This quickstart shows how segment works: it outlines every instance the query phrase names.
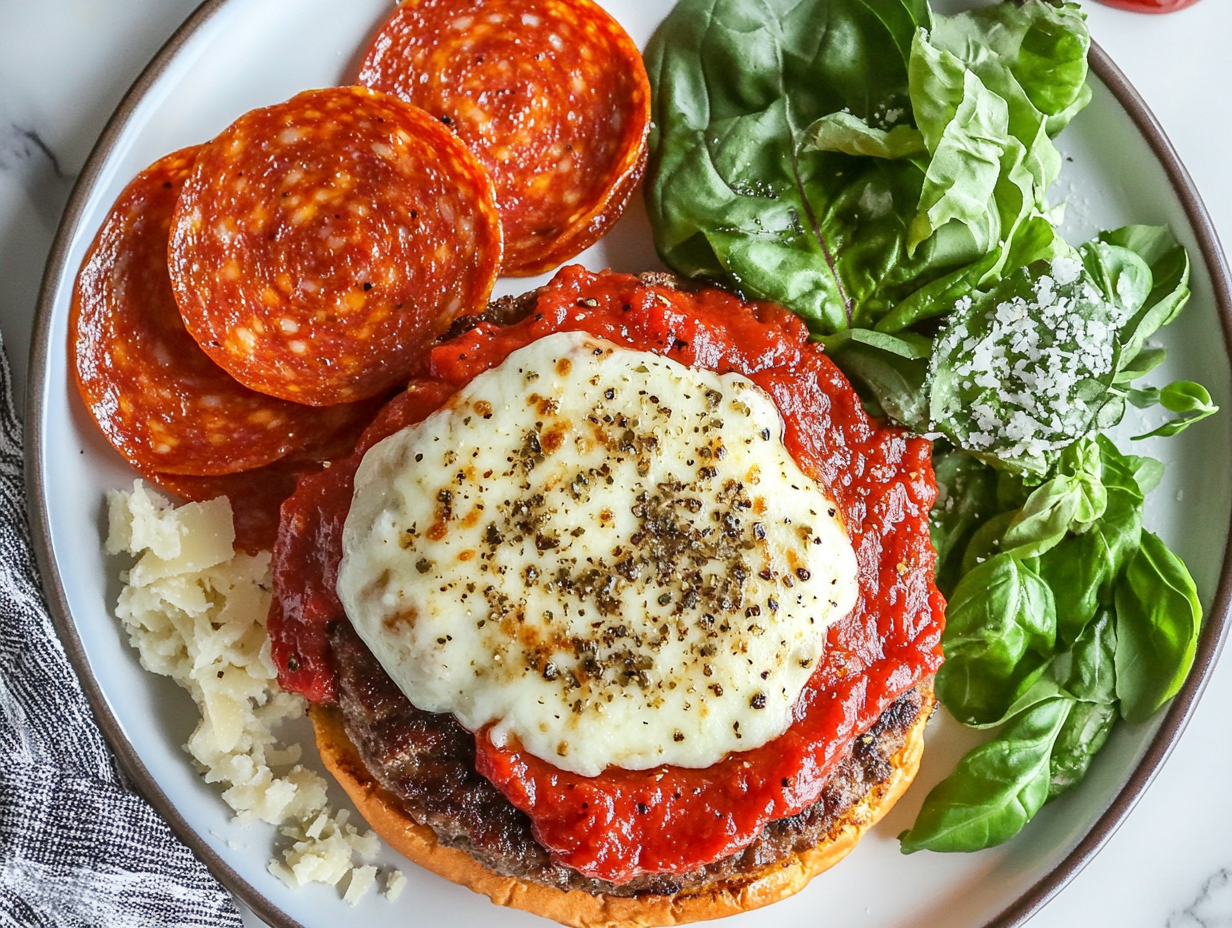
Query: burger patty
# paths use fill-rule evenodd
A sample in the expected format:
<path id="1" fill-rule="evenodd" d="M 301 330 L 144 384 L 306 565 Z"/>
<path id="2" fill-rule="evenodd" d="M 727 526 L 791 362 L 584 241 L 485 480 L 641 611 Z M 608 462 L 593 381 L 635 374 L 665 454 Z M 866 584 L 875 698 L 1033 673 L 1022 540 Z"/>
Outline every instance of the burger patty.
<path id="1" fill-rule="evenodd" d="M 742 881 L 775 862 L 817 845 L 863 797 L 893 774 L 892 760 L 927 703 L 920 686 L 899 697 L 867 732 L 856 739 L 836 767 L 817 801 L 797 815 L 768 823 L 759 837 L 743 850 L 707 866 L 677 874 L 646 874 L 622 885 L 588 878 L 569 868 L 552 862 L 547 851 L 534 840 L 529 818 L 475 770 L 475 738 L 450 715 L 421 712 L 403 695 L 348 623 L 341 620 L 331 630 L 331 644 L 340 675 L 339 700 L 346 731 L 373 778 L 396 797 L 413 821 L 431 827 L 441 845 L 466 851 L 481 864 L 498 873 L 560 889 L 620 896 L 678 893 Z"/>

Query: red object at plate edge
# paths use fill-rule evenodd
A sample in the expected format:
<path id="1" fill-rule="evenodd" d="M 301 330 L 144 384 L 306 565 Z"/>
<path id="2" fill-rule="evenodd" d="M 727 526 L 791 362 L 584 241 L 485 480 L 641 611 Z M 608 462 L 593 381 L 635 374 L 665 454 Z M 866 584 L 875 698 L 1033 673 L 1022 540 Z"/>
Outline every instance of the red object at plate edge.
<path id="1" fill-rule="evenodd" d="M 1099 0 L 1099 2 L 1111 7 L 1132 12 L 1155 14 L 1175 12 L 1190 6 L 1197 2 L 1197 0 Z"/>

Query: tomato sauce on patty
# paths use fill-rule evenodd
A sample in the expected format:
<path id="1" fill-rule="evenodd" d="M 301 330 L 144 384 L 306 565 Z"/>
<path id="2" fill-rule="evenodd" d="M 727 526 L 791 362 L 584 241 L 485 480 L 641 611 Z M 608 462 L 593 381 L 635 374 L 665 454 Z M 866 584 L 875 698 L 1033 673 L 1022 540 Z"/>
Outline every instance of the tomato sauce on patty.
<path id="1" fill-rule="evenodd" d="M 336 702 L 338 681 L 327 638 L 329 625 L 346 618 L 334 590 L 353 476 L 364 451 L 385 436 L 426 417 L 475 376 L 500 364 L 513 351 L 554 332 L 580 330 L 629 348 L 663 354 L 687 365 L 743 374 L 772 397 L 784 420 L 784 444 L 803 471 L 830 491 L 840 509 L 859 563 L 860 598 L 854 610 L 829 631 L 826 652 L 797 703 L 788 732 L 763 746 L 732 754 L 708 768 L 608 769 L 595 778 L 568 773 L 511 745 L 497 746 L 481 731 L 476 734 L 476 768 L 532 819 L 535 838 L 561 863 L 587 876 L 618 883 L 648 873 L 680 871 L 725 857 L 754 840 L 766 822 L 793 815 L 816 801 L 832 769 L 850 744 L 899 697 L 940 665 L 944 602 L 933 582 L 934 553 L 928 538 L 928 514 L 936 494 L 927 441 L 869 419 L 853 389 L 795 316 L 776 306 L 746 304 L 722 290 L 686 292 L 626 275 L 568 267 L 539 292 L 530 316 L 510 326 L 484 323 L 433 348 L 426 371 L 373 422 L 353 457 L 302 481 L 285 508 L 274 560 L 275 599 L 269 625 L 281 685 L 317 702 Z"/>

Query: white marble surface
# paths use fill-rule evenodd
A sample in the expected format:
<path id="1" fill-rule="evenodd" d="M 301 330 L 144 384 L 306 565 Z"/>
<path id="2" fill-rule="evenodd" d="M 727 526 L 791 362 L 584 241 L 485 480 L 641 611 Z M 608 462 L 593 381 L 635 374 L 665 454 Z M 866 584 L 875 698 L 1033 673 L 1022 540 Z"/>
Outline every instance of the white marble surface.
<path id="1" fill-rule="evenodd" d="M 19 389 L 24 382 L 31 325 L 43 264 L 73 182 L 116 103 L 144 65 L 196 5 L 196 0 L 0 0 L 0 331 Z M 1225 772 L 1232 769 L 1232 745 L 1222 707 L 1232 704 L 1232 661 L 1225 660 L 1215 673 L 1190 726 L 1147 795 L 1096 859 L 1033 920 L 1032 928 L 1115 925 L 1119 928 L 1213 928 L 1232 925 L 1232 793 L 1223 787 Z M 1087 3 L 1093 35 L 1122 67 L 1153 108 L 1192 173 L 1225 240 L 1232 243 L 1232 177 L 1227 176 L 1227 152 L 1232 149 L 1232 63 L 1226 48 L 1232 33 L 1232 1 L 1204 0 L 1189 11 L 1166 17 L 1133 16 Z"/>

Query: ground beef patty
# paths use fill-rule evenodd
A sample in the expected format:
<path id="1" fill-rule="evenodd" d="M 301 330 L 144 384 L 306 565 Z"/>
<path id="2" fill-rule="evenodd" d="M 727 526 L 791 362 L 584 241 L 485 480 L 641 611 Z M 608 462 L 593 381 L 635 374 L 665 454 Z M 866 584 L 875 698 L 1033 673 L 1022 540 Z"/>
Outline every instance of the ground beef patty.
<path id="1" fill-rule="evenodd" d="M 501 874 L 560 889 L 612 895 L 671 894 L 739 880 L 776 861 L 817 845 L 851 807 L 892 774 L 891 761 L 926 704 L 919 688 L 909 691 L 889 707 L 868 732 L 856 739 L 835 770 L 817 802 L 799 814 L 767 824 L 759 837 L 742 851 L 700 869 L 678 874 L 650 874 L 619 885 L 589 878 L 552 862 L 547 852 L 533 838 L 529 819 L 474 769 L 474 738 L 450 715 L 421 712 L 401 693 L 347 622 L 337 622 L 331 633 L 331 644 L 340 673 L 339 700 L 346 731 L 375 780 L 400 799 L 404 810 L 417 822 L 431 827 L 442 845 L 464 850 L 486 867 Z"/>

